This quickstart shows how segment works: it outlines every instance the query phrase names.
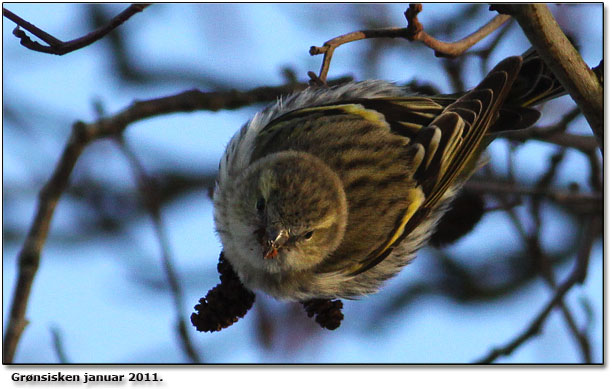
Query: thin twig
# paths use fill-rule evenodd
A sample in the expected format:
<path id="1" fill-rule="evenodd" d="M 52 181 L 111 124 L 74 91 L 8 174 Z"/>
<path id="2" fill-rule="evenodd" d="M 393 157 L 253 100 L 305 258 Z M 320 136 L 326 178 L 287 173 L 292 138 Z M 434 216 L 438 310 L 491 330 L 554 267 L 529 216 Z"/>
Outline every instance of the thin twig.
<path id="1" fill-rule="evenodd" d="M 598 141 L 600 149 L 603 154 L 603 86 L 597 74 L 587 66 L 580 55 L 560 28 L 546 4 L 505 4 L 495 6 L 494 9 L 513 16 L 519 23 L 525 34 L 544 61 L 576 103 L 583 113 Z"/>
<path id="2" fill-rule="evenodd" d="M 455 61 L 443 61 L 442 65 L 449 81 L 451 85 L 452 90 L 458 91 L 462 91 L 466 90 L 465 84 L 464 80 L 462 76 L 465 64 L 466 56 L 455 59 Z"/>
<path id="3" fill-rule="evenodd" d="M 565 157 L 566 153 L 566 149 L 562 148 L 550 157 L 550 162 L 548 168 L 540 177 L 534 187 L 538 190 L 546 190 L 550 188 L 553 180 L 557 173 L 561 163 Z M 531 235 L 538 237 L 536 240 L 539 240 L 539 235 L 542 223 L 541 218 L 541 202 L 542 198 L 537 196 L 532 196 L 530 200 L 531 210 L 531 214 L 535 223 L 535 225 Z"/>
<path id="4" fill-rule="evenodd" d="M 564 302 L 563 304 L 562 302 L 561 307 L 563 315 L 572 335 L 577 343 L 585 363 L 592 363 L 591 349 L 591 345 L 588 336 L 587 332 L 578 328 L 576 321 L 571 312 Z M 550 286 L 554 288 L 554 284 Z"/>
<path id="5" fill-rule="evenodd" d="M 539 237 L 541 230 L 541 221 L 540 212 L 541 196 L 531 196 L 531 214 L 535 225 L 532 232 L 528 233 L 521 223 L 521 220 L 514 208 L 507 206 L 509 202 L 507 198 L 508 193 L 500 192 L 495 194 L 502 205 L 506 205 L 506 212 L 525 243 L 528 252 L 533 261 L 537 261 L 540 269 L 550 287 L 554 290 L 556 286 L 550 261 L 541 248 Z M 584 335 L 578 329 L 571 313 L 564 302 L 562 301 L 560 305 L 571 332 L 581 348 L 586 362 L 590 362 L 590 346 L 588 341 Z M 536 186 L 537 189 L 543 190 L 548 188 L 555 174 L 564 155 L 564 148 L 560 153 L 553 156 L 548 171 L 544 173 Z M 508 154 L 508 175 L 510 184 L 515 185 L 514 162 L 512 157 L 515 153 L 511 145 Z"/>
<path id="6" fill-rule="evenodd" d="M 536 128 L 529 128 L 524 130 L 517 130 L 505 133 L 499 136 L 508 139 L 524 142 L 528 140 L 536 140 L 560 146 L 572 148 L 587 153 L 587 156 L 594 149 L 598 149 L 598 143 L 594 136 L 586 135 L 580 135 L 568 133 L 542 133 Z"/>
<path id="7" fill-rule="evenodd" d="M 491 194 L 500 193 L 529 196 L 541 196 L 549 199 L 561 205 L 592 212 L 601 212 L 603 208 L 603 197 L 601 193 L 588 193 L 557 189 L 546 189 L 523 187 L 511 183 L 487 180 L 470 179 L 465 185 L 465 189 L 479 193 L 487 193 Z"/>
<path id="8" fill-rule="evenodd" d="M 187 327 L 183 310 L 184 303 L 183 292 L 177 273 L 174 267 L 172 256 L 170 252 L 170 245 L 163 221 L 162 221 L 158 188 L 153 178 L 149 176 L 135 153 L 128 147 L 123 136 L 119 135 L 116 139 L 121 150 L 128 160 L 132 169 L 142 197 L 151 217 L 162 255 L 162 263 L 170 288 L 175 308 L 176 319 L 176 326 L 184 352 L 192 363 L 201 363 L 200 358 L 191 341 Z"/>
<path id="9" fill-rule="evenodd" d="M 594 136 L 588 135 L 578 135 L 565 132 L 571 122 L 572 122 L 581 114 L 580 109 L 577 107 L 567 113 L 556 123 L 550 126 L 532 127 L 525 129 L 505 132 L 499 135 L 504 138 L 523 142 L 529 140 L 538 140 L 557 145 L 577 149 L 587 154 L 587 155 L 598 148 L 598 143 Z"/>
<path id="10" fill-rule="evenodd" d="M 273 101 L 280 96 L 289 94 L 307 88 L 306 84 L 289 84 L 273 87 L 260 87 L 245 91 L 230 90 L 221 92 L 205 92 L 195 89 L 183 92 L 178 94 L 160 98 L 133 102 L 130 106 L 112 117 L 91 125 L 105 127 L 99 131 L 110 134 L 117 133 L 115 126 L 121 127 L 138 120 L 160 115 L 177 112 L 190 112 L 199 110 L 216 111 L 223 109 L 236 109 L 249 105 Z M 343 77 L 330 82 L 330 85 L 340 84 L 353 80 L 349 77 Z"/>
<path id="11" fill-rule="evenodd" d="M 14 29 L 13 34 L 20 39 L 20 44 L 31 50 L 50 54 L 63 55 L 87 46 L 102 38 L 129 19 L 135 14 L 141 12 L 151 4 L 140 3 L 131 5 L 115 17 L 106 25 L 82 37 L 66 42 L 60 40 L 49 34 L 18 16 L 5 8 L 3 8 L 3 16 L 16 23 L 17 27 Z M 47 46 L 43 45 L 31 39 L 21 28 L 26 30 L 43 41 L 49 45 Z"/>
<path id="12" fill-rule="evenodd" d="M 55 326 L 51 327 L 51 331 L 53 343 L 53 347 L 55 351 L 60 364 L 66 364 L 70 363 L 66 355 L 63 342 L 61 330 L 60 331 L 59 327 Z"/>
<path id="13" fill-rule="evenodd" d="M 499 211 L 506 211 L 509 209 L 522 205 L 522 201 L 519 200 L 521 199 L 515 199 L 515 200 L 507 202 L 500 202 L 500 204 L 492 206 L 486 207 L 484 211 L 487 213 Z"/>
<path id="14" fill-rule="evenodd" d="M 510 195 L 517 196 L 516 193 L 500 192 L 491 193 L 504 208 L 507 215 L 517 231 L 524 241 L 527 241 L 528 234 L 519 217 L 514 207 L 509 206 L 512 202 L 509 198 Z M 514 160 L 513 147 L 509 143 L 508 147 L 507 158 L 507 184 L 513 187 L 516 186 L 516 180 L 514 170 Z M 491 165 L 487 165 L 487 172 L 489 176 L 492 176 L 492 169 Z M 517 200 L 516 196 L 513 201 Z"/>
<path id="15" fill-rule="evenodd" d="M 410 4 L 409 9 L 404 13 L 409 24 L 408 28 L 414 34 L 408 39 L 420 41 L 435 51 L 435 55 L 441 57 L 457 57 L 461 55 L 467 50 L 504 24 L 511 18 L 506 15 L 497 15 L 482 27 L 475 32 L 460 40 L 450 43 L 441 41 L 434 38 L 425 32 L 417 17 L 418 13 L 422 10 L 422 4 Z"/>
<path id="16" fill-rule="evenodd" d="M 408 22 L 408 27 L 404 28 L 394 27 L 378 29 L 361 30 L 339 36 L 325 42 L 322 47 L 315 46 L 311 46 L 309 53 L 312 55 L 324 54 L 324 56 L 318 78 L 324 82 L 326 81 L 333 53 L 336 48 L 344 44 L 355 41 L 374 38 L 400 38 L 412 41 L 420 41 L 429 47 L 435 50 L 435 56 L 453 57 L 457 57 L 505 23 L 510 17 L 506 15 L 498 15 L 474 33 L 458 41 L 449 43 L 437 40 L 425 32 L 416 15 L 422 10 L 422 5 L 418 4 L 411 4 L 405 15 Z"/>
<path id="17" fill-rule="evenodd" d="M 492 53 L 502 40 L 502 39 L 511 29 L 513 25 L 512 21 L 505 24 L 499 31 L 499 32 L 493 39 L 488 46 L 482 49 L 468 53 L 472 55 L 477 56 L 481 59 L 481 71 L 483 76 L 487 74 L 490 68 L 489 66 L 489 62 Z"/>
<path id="18" fill-rule="evenodd" d="M 594 148 L 588 155 L 589 160 L 590 164 L 590 179 L 589 179 L 591 186 L 595 191 L 600 192 L 603 190 L 602 177 L 602 169 L 600 161 L 600 156 Z"/>
<path id="19" fill-rule="evenodd" d="M 527 328 L 504 346 L 493 349 L 490 353 L 476 362 L 482 364 L 491 363 L 501 356 L 510 354 L 529 339 L 539 334 L 544 323 L 553 309 L 562 302 L 565 295 L 575 285 L 583 282 L 586 275 L 592 245 L 598 230 L 597 226 L 598 222 L 597 218 L 593 218 L 587 226 L 586 235 L 581 248 L 577 256 L 574 268 L 566 280 L 557 288 L 556 292 L 550 300 L 533 320 Z"/>
<path id="20" fill-rule="evenodd" d="M 544 252 L 541 246 L 540 240 L 542 228 L 541 207 L 541 197 L 534 196 L 530 199 L 532 219 L 535 221 L 535 225 L 527 239 L 528 248 L 531 255 L 537 262 L 541 273 L 551 289 L 555 290 L 557 285 L 556 278 L 552 267 L 550 258 Z M 565 302 L 561 300 L 560 307 L 563 315 L 573 337 L 578 344 L 583 356 L 585 363 L 591 363 L 591 347 L 587 335 L 578 329 L 575 318 Z M 558 153 L 554 154 L 550 159 L 549 168 L 541 176 L 535 187 L 541 189 L 549 188 L 565 155 L 565 149 L 561 149 Z"/>

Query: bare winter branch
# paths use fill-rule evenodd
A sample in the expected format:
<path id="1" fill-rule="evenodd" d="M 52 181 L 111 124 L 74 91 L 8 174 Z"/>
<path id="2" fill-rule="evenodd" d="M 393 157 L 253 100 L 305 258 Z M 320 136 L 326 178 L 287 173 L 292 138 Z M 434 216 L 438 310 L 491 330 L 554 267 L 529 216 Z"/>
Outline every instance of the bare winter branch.
<path id="1" fill-rule="evenodd" d="M 516 18 L 525 34 L 536 49 L 546 64 L 552 71 L 582 111 L 598 141 L 600 149 L 603 153 L 603 86 L 595 73 L 585 63 L 580 55 L 560 28 L 546 4 L 507 4 L 494 7 L 501 12 L 509 14 Z"/>
<path id="2" fill-rule="evenodd" d="M 58 39 L 16 15 L 7 9 L 3 7 L 3 16 L 16 23 L 17 25 L 13 32 L 16 37 L 20 38 L 20 44 L 31 50 L 50 54 L 63 55 L 87 46 L 102 38 L 129 19 L 135 14 L 141 12 L 151 4 L 140 3 L 138 4 L 133 4 L 115 17 L 105 26 L 82 37 L 69 41 L 65 42 Z M 21 28 L 26 30 L 43 41 L 49 45 L 47 46 L 43 45 L 31 39 Z"/>
<path id="3" fill-rule="evenodd" d="M 499 182 L 487 180 L 472 179 L 465 184 L 465 190 L 479 193 L 496 194 L 511 194 L 525 196 L 538 196 L 546 198 L 561 205 L 575 210 L 580 213 L 597 213 L 603 211 L 603 195 L 600 193 L 586 193 L 567 190 L 544 188 L 521 187 L 513 183 L 505 182 Z"/>
<path id="4" fill-rule="evenodd" d="M 563 116 L 558 122 L 550 126 L 532 127 L 523 130 L 519 130 L 503 133 L 501 136 L 508 139 L 519 141 L 538 140 L 565 147 L 573 148 L 581 151 L 588 155 L 594 150 L 598 150 L 598 143 L 594 136 L 583 135 L 579 135 L 566 132 L 568 125 L 581 114 L 580 109 L 576 107 Z"/>
<path id="5" fill-rule="evenodd" d="M 437 40 L 425 32 L 421 24 L 418 20 L 417 15 L 422 9 L 422 4 L 411 4 L 405 15 L 409 26 L 405 28 L 393 27 L 380 29 L 362 30 L 342 35 L 327 41 L 322 47 L 314 46 L 310 48 L 310 55 L 324 54 L 323 60 L 318 78 L 325 83 L 329 69 L 334 50 L 341 45 L 351 42 L 365 39 L 378 38 L 401 38 L 413 41 L 421 41 L 429 47 L 435 50 L 435 56 L 455 57 L 460 55 L 501 26 L 511 18 L 506 15 L 498 15 L 481 28 L 467 37 L 455 42 L 450 43 Z"/>
<path id="6" fill-rule="evenodd" d="M 416 15 L 422 11 L 422 4 L 410 4 L 409 9 L 404 13 L 408 22 L 408 29 L 410 33 L 408 39 L 420 41 L 435 51 L 435 55 L 439 57 L 456 57 L 461 55 L 474 45 L 496 30 L 511 18 L 506 15 L 499 15 L 493 18 L 482 27 L 473 33 L 462 39 L 451 43 L 440 41 L 426 33 Z"/>
<path id="7" fill-rule="evenodd" d="M 489 354 L 476 362 L 482 364 L 492 363 L 499 357 L 505 355 L 509 355 L 520 346 L 540 332 L 543 325 L 554 308 L 562 302 L 564 297 L 567 293 L 575 285 L 583 282 L 587 269 L 592 245 L 598 231 L 599 219 L 595 216 L 587 226 L 585 236 L 581 250 L 577 257 L 573 271 L 561 285 L 556 290 L 556 292 L 550 300 L 544 307 L 527 328 L 504 346 L 493 349 Z"/>
<path id="8" fill-rule="evenodd" d="M 86 125 L 80 121 L 73 125 L 72 134 L 67 143 L 60 159 L 51 177 L 40 192 L 35 217 L 18 257 L 19 271 L 11 306 L 7 328 L 4 336 L 3 349 L 3 363 L 11 363 L 13 359 L 19 339 L 27 324 L 25 316 L 27 306 L 34 278 L 39 266 L 41 252 L 47 236 L 54 211 L 61 195 L 67 187 L 71 173 L 78 159 L 86 146 L 93 138 L 93 134 L 87 131 Z"/>
<path id="9" fill-rule="evenodd" d="M 183 291 L 174 263 L 170 248 L 170 242 L 161 215 L 161 208 L 159 192 L 154 179 L 148 175 L 144 167 L 136 155 L 126 143 L 123 135 L 116 138 L 120 148 L 128 160 L 132 169 L 144 202 L 153 222 L 156 236 L 159 243 L 162 256 L 162 263 L 170 288 L 173 299 L 176 317 L 175 319 L 178 333 L 181 344 L 186 355 L 192 363 L 201 363 L 200 358 L 191 341 L 183 312 L 184 300 L 183 295 Z"/>

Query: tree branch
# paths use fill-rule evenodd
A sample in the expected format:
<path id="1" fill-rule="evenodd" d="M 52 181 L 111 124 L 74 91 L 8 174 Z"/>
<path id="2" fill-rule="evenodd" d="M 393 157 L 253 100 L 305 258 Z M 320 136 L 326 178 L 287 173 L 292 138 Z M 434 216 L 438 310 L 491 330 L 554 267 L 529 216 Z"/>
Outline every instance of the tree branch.
<path id="1" fill-rule="evenodd" d="M 112 19 L 107 25 L 84 36 L 67 42 L 62 41 L 49 34 L 18 16 L 5 8 L 3 8 L 3 16 L 16 23 L 17 25 L 13 32 L 16 37 L 20 38 L 20 44 L 25 47 L 34 51 L 58 55 L 63 55 L 90 45 L 105 36 L 117 27 L 121 25 L 135 14 L 142 11 L 151 4 L 140 3 L 130 5 L 129 7 Z M 49 45 L 47 46 L 43 45 L 31 39 L 21 28 L 26 30 L 43 41 Z"/>
<path id="2" fill-rule="evenodd" d="M 476 362 L 480 364 L 492 363 L 494 360 L 503 355 L 509 355 L 516 349 L 523 344 L 529 339 L 539 334 L 544 323 L 553 309 L 562 302 L 565 295 L 575 285 L 583 282 L 585 278 L 588 266 L 591 249 L 593 243 L 599 230 L 599 221 L 598 216 L 592 218 L 587 226 L 583 243 L 579 252 L 572 272 L 564 282 L 557 288 L 556 292 L 551 299 L 524 331 L 519 334 L 511 341 L 504 346 L 493 349 L 489 354 Z"/>
<path id="3" fill-rule="evenodd" d="M 162 256 L 162 265 L 165 272 L 173 299 L 176 317 L 175 320 L 177 332 L 179 336 L 180 343 L 186 355 L 192 363 L 201 363 L 200 358 L 191 341 L 183 313 L 183 292 L 179 278 L 174 266 L 174 262 L 170 249 L 170 244 L 161 215 L 161 209 L 159 192 L 158 187 L 154 179 L 148 175 L 144 167 L 134 152 L 127 145 L 123 136 L 118 136 L 116 139 L 121 150 L 128 160 L 130 164 L 145 206 L 149 213 L 153 222 L 155 234 L 159 243 Z"/>
<path id="4" fill-rule="evenodd" d="M 481 180 L 474 178 L 465 183 L 465 190 L 486 194 L 509 194 L 529 196 L 539 196 L 547 198 L 563 206 L 575 209 L 581 213 L 601 213 L 603 209 L 603 195 L 600 193 L 585 193 L 566 190 L 556 190 L 545 188 L 537 188 L 521 187 L 512 183 L 487 180 Z"/>
<path id="5" fill-rule="evenodd" d="M 553 268 L 551 259 L 545 252 L 541 244 L 542 227 L 541 206 L 541 198 L 533 196 L 530 200 L 530 213 L 534 222 L 530 234 L 526 237 L 525 242 L 528 248 L 529 254 L 538 264 L 538 268 L 543 277 L 553 292 L 557 286 L 556 278 Z M 585 363 L 591 363 L 591 349 L 589 340 L 587 334 L 583 332 L 578 328 L 573 313 L 565 302 L 561 301 L 559 306 L 571 333 L 580 348 Z M 549 188 L 556 174 L 565 154 L 566 149 L 563 148 L 556 154 L 551 157 L 549 168 L 541 176 L 535 187 L 541 189 Z"/>
<path id="6" fill-rule="evenodd" d="M 88 132 L 85 123 L 78 122 L 73 125 L 72 132 L 59 161 L 51 177 L 39 193 L 36 215 L 18 257 L 18 275 L 9 316 L 9 320 L 3 343 L 3 363 L 11 363 L 20 337 L 27 324 L 25 314 L 30 293 L 35 275 L 39 266 L 41 252 L 48 233 L 53 213 L 61 195 L 68 185 L 70 175 L 78 159 L 85 147 L 92 139 L 92 134 Z"/>
<path id="7" fill-rule="evenodd" d="M 560 28 L 546 4 L 506 4 L 493 7 L 498 11 L 512 15 L 516 19 L 533 46 L 537 49 L 538 53 L 576 103 L 583 113 L 598 141 L 600 149 L 603 154 L 603 89 L 602 84 L 597 76 L 587 65 Z"/>
<path id="8" fill-rule="evenodd" d="M 394 27 L 379 29 L 361 30 L 342 35 L 325 42 L 322 47 L 315 46 L 311 46 L 309 53 L 312 55 L 324 54 L 323 60 L 319 74 L 318 79 L 325 83 L 326 80 L 334 50 L 338 47 L 346 43 L 365 39 L 378 38 L 400 38 L 412 41 L 420 41 L 429 47 L 435 50 L 435 56 L 456 57 L 462 54 L 468 49 L 494 31 L 511 18 L 506 15 L 499 15 L 495 17 L 484 26 L 472 34 L 458 41 L 450 43 L 437 40 L 425 32 L 421 24 L 418 20 L 417 15 L 422 9 L 422 4 L 410 4 L 410 7 L 406 10 L 405 15 L 409 25 L 405 28 Z"/>
<path id="9" fill-rule="evenodd" d="M 58 358 L 60 364 L 69 364 L 70 362 L 66 355 L 63 339 L 61 331 L 59 327 L 54 326 L 50 328 L 53 342 L 54 349 Z"/>
<path id="10" fill-rule="evenodd" d="M 588 155 L 591 155 L 593 151 L 598 149 L 598 143 L 594 136 L 586 135 L 578 135 L 566 132 L 569 124 L 575 120 L 582 111 L 577 107 L 567 113 L 556 123 L 548 126 L 532 127 L 521 130 L 508 131 L 500 134 L 500 137 L 523 142 L 529 140 L 538 140 L 565 147 L 573 148 L 579 150 Z"/>
<path id="11" fill-rule="evenodd" d="M 473 33 L 462 39 L 451 43 L 440 41 L 426 33 L 423 28 L 417 17 L 418 13 L 422 10 L 422 4 L 410 4 L 409 9 L 404 13 L 408 22 L 408 29 L 410 32 L 409 40 L 415 40 L 420 41 L 435 51 L 435 55 L 439 57 L 458 57 L 475 44 L 483 39 L 510 19 L 507 15 L 497 15 L 482 27 Z"/>

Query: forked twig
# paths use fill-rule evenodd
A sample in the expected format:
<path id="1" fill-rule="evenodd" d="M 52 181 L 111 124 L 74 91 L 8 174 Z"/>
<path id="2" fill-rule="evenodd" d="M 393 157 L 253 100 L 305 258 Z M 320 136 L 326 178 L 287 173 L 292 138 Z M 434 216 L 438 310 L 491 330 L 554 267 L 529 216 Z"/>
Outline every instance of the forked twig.
<path id="1" fill-rule="evenodd" d="M 339 36 L 327 41 L 320 47 L 316 46 L 312 46 L 309 51 L 311 55 L 325 54 L 318 77 L 324 83 L 326 80 L 334 50 L 338 47 L 346 43 L 365 39 L 376 38 L 400 38 L 412 41 L 420 41 L 434 50 L 436 56 L 451 57 L 456 57 L 462 54 L 468 49 L 494 31 L 511 18 L 507 15 L 498 15 L 474 33 L 458 41 L 449 43 L 438 40 L 425 32 L 422 25 L 418 20 L 417 15 L 422 9 L 422 4 L 411 4 L 404 14 L 409 25 L 405 28 L 394 27 L 378 29 L 362 30 L 353 32 Z"/>
<path id="2" fill-rule="evenodd" d="M 200 363 L 200 358 L 191 341 L 183 315 L 183 307 L 184 303 L 183 292 L 177 273 L 175 269 L 170 249 L 170 244 L 161 215 L 159 191 L 154 179 L 148 175 L 143 165 L 131 148 L 126 143 L 124 138 L 121 134 L 115 138 L 121 150 L 128 160 L 131 166 L 143 200 L 153 222 L 156 237 L 159 243 L 162 256 L 162 263 L 170 288 L 173 299 L 176 317 L 176 324 L 179 337 L 183 350 L 192 363 Z"/>
<path id="3" fill-rule="evenodd" d="M 588 267 L 589 259 L 593 242 L 599 230 L 599 221 L 597 217 L 593 217 L 587 225 L 583 242 L 577 256 L 574 268 L 571 273 L 563 283 L 557 288 L 555 293 L 550 300 L 533 320 L 529 326 L 512 340 L 505 345 L 494 349 L 487 355 L 475 363 L 484 364 L 491 363 L 499 357 L 503 355 L 509 355 L 522 344 L 539 333 L 544 323 L 553 309 L 562 302 L 564 297 L 568 291 L 572 289 L 574 285 L 582 283 L 584 281 Z"/>
<path id="4" fill-rule="evenodd" d="M 142 11 L 151 4 L 140 3 L 131 5 L 115 17 L 106 25 L 82 37 L 69 41 L 65 42 L 58 39 L 23 19 L 7 9 L 3 7 L 3 16 L 16 23 L 17 25 L 13 32 L 16 37 L 20 38 L 20 44 L 31 50 L 50 54 L 63 55 L 90 45 L 105 36 L 117 27 L 121 25 L 135 14 Z M 26 30 L 43 41 L 49 45 L 47 46 L 43 45 L 31 39 L 21 28 Z"/>
<path id="5" fill-rule="evenodd" d="M 417 15 L 422 11 L 422 4 L 410 4 L 409 8 L 405 13 L 411 35 L 410 40 L 417 40 L 422 42 L 429 47 L 435 50 L 435 55 L 441 57 L 456 57 L 463 54 L 464 52 L 487 36 L 509 20 L 508 15 L 498 15 L 493 18 L 478 30 L 464 38 L 454 42 L 443 42 L 431 36 L 423 29 L 422 25 L 418 20 Z"/>
<path id="6" fill-rule="evenodd" d="M 551 259 L 544 251 L 541 244 L 542 224 L 541 210 L 542 206 L 541 198 L 537 197 L 530 197 L 530 212 L 534 221 L 532 230 L 526 240 L 527 246 L 531 257 L 537 261 L 540 272 L 545 280 L 553 292 L 557 286 L 556 277 L 552 266 Z M 565 302 L 561 301 L 559 306 L 571 333 L 580 348 L 585 363 L 591 363 L 591 349 L 589 340 L 587 334 L 580 330 L 577 325 L 573 313 Z M 561 148 L 558 153 L 551 156 L 549 167 L 540 177 L 535 186 L 538 189 L 544 189 L 550 187 L 557 173 L 566 153 L 567 148 Z"/>

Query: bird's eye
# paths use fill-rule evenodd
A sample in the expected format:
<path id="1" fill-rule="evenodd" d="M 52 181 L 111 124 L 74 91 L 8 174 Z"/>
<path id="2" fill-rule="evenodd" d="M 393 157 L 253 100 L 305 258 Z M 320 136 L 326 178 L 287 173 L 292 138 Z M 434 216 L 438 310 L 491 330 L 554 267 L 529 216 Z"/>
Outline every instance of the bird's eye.
<path id="1" fill-rule="evenodd" d="M 261 197 L 257 200 L 256 207 L 257 211 L 261 212 L 262 211 L 265 209 L 265 199 L 262 197 Z"/>
<path id="2" fill-rule="evenodd" d="M 313 237 L 314 231 L 310 230 L 312 231 L 309 231 L 304 234 L 304 238 L 305 240 L 309 240 Z"/>

